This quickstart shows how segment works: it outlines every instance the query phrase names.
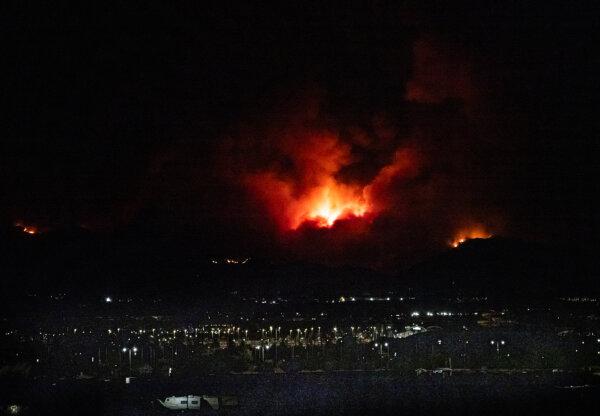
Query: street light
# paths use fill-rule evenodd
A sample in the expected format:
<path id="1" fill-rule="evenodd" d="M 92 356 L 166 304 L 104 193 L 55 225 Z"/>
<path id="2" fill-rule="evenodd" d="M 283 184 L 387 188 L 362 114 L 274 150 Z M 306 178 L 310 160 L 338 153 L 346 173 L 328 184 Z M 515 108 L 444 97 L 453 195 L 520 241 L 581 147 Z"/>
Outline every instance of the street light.
<path id="1" fill-rule="evenodd" d="M 281 327 L 277 327 L 275 330 L 275 366 L 277 366 L 278 360 L 278 334 L 281 329 Z"/>
<path id="2" fill-rule="evenodd" d="M 499 355 L 500 347 L 500 345 L 505 345 L 506 342 L 503 340 L 491 340 L 490 343 L 491 345 L 496 347 L 497 354 Z"/>
<path id="3" fill-rule="evenodd" d="M 259 354 L 259 357 L 260 355 L 262 361 L 264 361 L 264 356 L 265 346 L 263 345 L 258 345 L 255 347 Z M 265 348 L 268 349 L 268 346 Z"/>
<path id="4" fill-rule="evenodd" d="M 133 348 L 129 348 L 125 347 L 122 348 L 122 352 L 124 353 L 128 352 L 129 364 L 129 371 L 131 374 L 132 368 L 132 363 L 131 352 L 137 353 L 137 347 L 134 346 Z"/>
<path id="5" fill-rule="evenodd" d="M 383 356 L 382 347 L 383 349 L 383 344 L 377 343 L 377 342 L 373 345 L 377 348 L 379 348 L 380 357 L 382 354 Z"/>

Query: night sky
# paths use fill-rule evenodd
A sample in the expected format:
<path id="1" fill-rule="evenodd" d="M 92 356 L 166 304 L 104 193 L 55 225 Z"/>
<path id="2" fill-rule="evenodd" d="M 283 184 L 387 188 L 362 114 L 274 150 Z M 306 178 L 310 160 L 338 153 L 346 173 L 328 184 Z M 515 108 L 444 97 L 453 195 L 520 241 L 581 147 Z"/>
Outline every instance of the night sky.
<path id="1" fill-rule="evenodd" d="M 597 192 L 597 76 L 599 64 L 592 33 L 599 28 L 593 8 L 564 6 L 525 9 L 516 2 L 486 3 L 442 2 L 426 7 L 407 2 L 372 2 L 363 8 L 237 5 L 210 7 L 200 2 L 176 7 L 157 2 L 126 2 L 128 6 L 77 9 L 25 8 L 10 11 L 2 18 L 3 101 L 9 105 L 2 116 L 0 159 L 0 218 L 7 227 L 18 224 L 46 232 L 67 227 L 83 227 L 97 233 L 138 232 L 187 237 L 197 246 L 220 252 L 381 267 L 436 252 L 459 237 L 498 235 L 545 242 L 561 241 L 590 246 L 597 243 L 598 211 L 592 200 Z"/>

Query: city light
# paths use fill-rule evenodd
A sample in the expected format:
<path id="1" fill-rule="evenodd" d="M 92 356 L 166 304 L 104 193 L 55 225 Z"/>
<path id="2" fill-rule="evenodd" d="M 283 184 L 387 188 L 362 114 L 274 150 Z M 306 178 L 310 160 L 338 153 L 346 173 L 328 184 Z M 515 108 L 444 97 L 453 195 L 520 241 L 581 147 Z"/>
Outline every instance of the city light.
<path id="1" fill-rule="evenodd" d="M 19 414 L 21 410 L 21 407 L 18 405 L 15 404 L 8 406 L 8 410 L 9 414 Z"/>

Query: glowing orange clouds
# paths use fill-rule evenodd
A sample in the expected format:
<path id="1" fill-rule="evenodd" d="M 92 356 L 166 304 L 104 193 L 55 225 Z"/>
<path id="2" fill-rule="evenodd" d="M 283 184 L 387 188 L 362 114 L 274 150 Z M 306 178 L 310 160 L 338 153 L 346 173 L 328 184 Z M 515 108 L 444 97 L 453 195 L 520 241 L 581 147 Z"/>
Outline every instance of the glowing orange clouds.
<path id="1" fill-rule="evenodd" d="M 358 156 L 352 152 L 351 144 L 342 140 L 336 133 L 328 130 L 317 130 L 304 127 L 290 126 L 289 131 L 284 130 L 281 137 L 268 141 L 274 145 L 269 151 L 271 161 L 269 165 L 257 172 L 246 173 L 243 180 L 254 196 L 263 204 L 270 218 L 274 220 L 282 230 L 296 230 L 305 223 L 310 226 L 332 228 L 337 221 L 355 218 L 370 218 L 388 209 L 398 213 L 402 209 L 392 195 L 397 195 L 397 188 L 402 181 L 415 177 L 419 172 L 421 163 L 419 153 L 409 147 L 400 147 L 395 150 L 388 164 L 383 164 L 369 182 L 353 181 L 343 174 L 345 168 L 356 162 Z M 273 162 L 273 153 L 279 157 Z"/>
<path id="2" fill-rule="evenodd" d="M 257 197 L 264 202 L 269 212 L 283 230 L 295 230 L 305 222 L 318 227 L 331 227 L 338 220 L 364 216 L 369 210 L 369 204 L 363 194 L 363 185 L 341 182 L 336 177 L 340 170 L 351 162 L 350 148 L 331 132 L 308 132 L 283 138 L 279 143 L 280 149 L 288 162 L 285 167 L 275 166 L 268 170 L 248 175 L 245 181 Z"/>
<path id="3" fill-rule="evenodd" d="M 492 237 L 492 234 L 488 233 L 483 227 L 478 225 L 471 228 L 464 229 L 459 232 L 450 243 L 450 247 L 456 248 L 468 240 L 473 239 L 486 239 Z"/>

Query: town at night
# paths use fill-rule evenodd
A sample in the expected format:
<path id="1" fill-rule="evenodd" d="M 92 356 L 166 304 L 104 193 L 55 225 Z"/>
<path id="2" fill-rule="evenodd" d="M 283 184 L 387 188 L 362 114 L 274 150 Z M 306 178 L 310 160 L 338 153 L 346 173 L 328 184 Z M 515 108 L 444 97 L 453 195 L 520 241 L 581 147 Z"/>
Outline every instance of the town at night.
<path id="1" fill-rule="evenodd" d="M 151 2 L 62 8 L 57 5 L 20 4 L 8 11 L 3 31 L 4 95 L 8 105 L 0 130 L 0 415 L 540 415 L 591 414 L 600 404 L 600 264 L 596 103 L 598 61 L 591 35 L 598 27 L 594 6 L 550 4 L 541 7 L 513 2 L 369 2 L 361 5 L 224 3 Z"/>

